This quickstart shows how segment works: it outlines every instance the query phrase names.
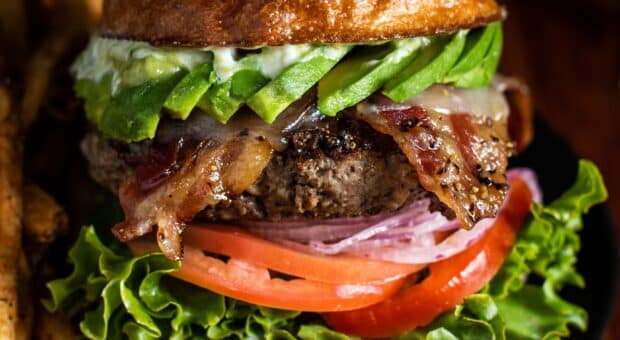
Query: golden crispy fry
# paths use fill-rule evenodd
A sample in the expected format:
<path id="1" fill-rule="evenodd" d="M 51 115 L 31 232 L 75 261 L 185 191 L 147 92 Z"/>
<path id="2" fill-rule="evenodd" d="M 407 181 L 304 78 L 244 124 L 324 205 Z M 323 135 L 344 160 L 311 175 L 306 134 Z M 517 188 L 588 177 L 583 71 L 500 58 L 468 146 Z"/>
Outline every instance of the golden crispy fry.
<path id="1" fill-rule="evenodd" d="M 0 239 L 2 243 L 0 250 L 0 339 L 15 339 L 16 323 L 18 319 L 17 306 L 17 296 L 16 287 L 18 282 L 17 265 L 18 255 L 21 250 L 21 222 L 22 210 L 21 189 L 22 185 L 21 164 L 21 144 L 19 140 L 17 117 L 11 106 L 9 94 L 5 88 L 0 87 Z"/>
<path id="2" fill-rule="evenodd" d="M 32 274 L 28 262 L 22 249 L 18 262 L 18 297 L 19 301 L 18 308 L 18 319 L 16 327 L 16 340 L 27 340 L 32 339 L 32 329 L 34 318 L 34 304 L 37 303 L 34 299 L 32 278 Z"/>
<path id="3" fill-rule="evenodd" d="M 55 199 L 35 184 L 26 183 L 23 189 L 23 221 L 24 235 L 28 241 L 39 243 L 52 243 L 59 235 L 66 233 L 68 222 L 67 217 L 63 209 L 55 200 Z"/>
<path id="4" fill-rule="evenodd" d="M 65 54 L 71 42 L 75 37 L 71 34 L 67 32 L 56 32 L 47 36 L 41 44 L 28 63 L 24 79 L 25 85 L 24 94 L 22 98 L 22 112 L 20 116 L 22 128 L 27 131 L 37 118 L 40 107 L 44 100 L 49 88 L 51 78 L 60 58 Z"/>
<path id="5" fill-rule="evenodd" d="M 53 73 L 61 58 L 67 54 L 69 48 L 77 41 L 81 41 L 91 31 L 101 15 L 102 5 L 102 0 L 43 0 L 42 3 L 48 10 L 47 16 L 49 20 L 49 32 L 44 38 L 28 62 L 25 71 L 24 84 L 25 90 L 22 99 L 22 127 L 26 132 L 37 117 L 40 108 L 48 91 Z"/>

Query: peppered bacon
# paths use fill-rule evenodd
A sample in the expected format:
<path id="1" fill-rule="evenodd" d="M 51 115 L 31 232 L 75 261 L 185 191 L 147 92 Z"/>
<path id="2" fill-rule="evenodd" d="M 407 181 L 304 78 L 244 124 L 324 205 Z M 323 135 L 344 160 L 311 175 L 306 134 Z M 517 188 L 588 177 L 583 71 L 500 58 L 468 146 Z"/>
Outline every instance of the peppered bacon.
<path id="1" fill-rule="evenodd" d="M 417 171 L 420 183 L 427 190 L 433 193 L 446 205 L 451 208 L 467 229 L 481 219 L 495 216 L 503 201 L 508 188 L 505 175 L 507 160 L 511 153 L 512 145 L 509 141 L 506 124 L 486 117 L 455 113 L 447 115 L 414 107 L 393 110 L 382 110 L 378 106 L 376 110 L 360 109 L 353 111 L 353 116 L 367 122 L 375 129 L 392 137 Z"/>
<path id="2" fill-rule="evenodd" d="M 239 135 L 221 142 L 209 141 L 199 145 L 191 156 L 186 159 L 177 171 L 159 186 L 149 191 L 144 191 L 134 173 L 120 184 L 119 197 L 126 219 L 114 227 L 113 232 L 118 239 L 124 242 L 132 240 L 148 233 L 157 227 L 157 241 L 162 252 L 170 259 L 178 260 L 182 258 L 181 234 L 185 226 L 194 216 L 206 207 L 228 200 L 232 196 L 239 194 L 256 181 L 269 162 L 273 151 L 269 143 L 263 137 L 252 135 Z"/>

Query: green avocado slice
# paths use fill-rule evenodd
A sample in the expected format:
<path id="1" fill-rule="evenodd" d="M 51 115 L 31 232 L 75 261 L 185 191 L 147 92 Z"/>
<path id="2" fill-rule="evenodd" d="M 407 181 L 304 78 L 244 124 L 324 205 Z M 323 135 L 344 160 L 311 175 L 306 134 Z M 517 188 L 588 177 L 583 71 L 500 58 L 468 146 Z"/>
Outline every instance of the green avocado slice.
<path id="1" fill-rule="evenodd" d="M 216 76 L 213 70 L 212 62 L 208 61 L 196 67 L 179 82 L 172 91 L 164 103 L 164 107 L 168 109 L 169 113 L 172 118 L 181 119 L 185 121 L 200 99 L 207 91 L 216 80 Z"/>
<path id="2" fill-rule="evenodd" d="M 112 98 L 108 106 L 101 117 L 100 124 L 100 129 L 106 137 L 127 142 L 133 142 L 154 137 L 160 118 L 160 112 L 167 97 L 179 82 L 188 73 L 183 70 L 163 79 L 151 80 L 140 85 L 124 89 L 117 95 Z"/>
<path id="3" fill-rule="evenodd" d="M 272 123 L 282 111 L 292 103 L 300 98 L 329 71 L 351 50 L 352 46 L 348 45 L 322 45 L 314 48 L 310 51 L 299 61 L 289 66 L 275 78 L 268 83 L 249 99 L 247 103 L 249 107 L 261 117 L 266 123 Z"/>
<path id="4" fill-rule="evenodd" d="M 213 87 L 202 97 L 198 103 L 198 107 L 214 116 L 222 123 L 226 123 L 243 104 L 250 97 L 254 94 L 270 80 L 259 71 L 254 69 L 242 69 L 234 74 L 231 78 Z"/>
<path id="5" fill-rule="evenodd" d="M 492 24 L 468 34 L 465 46 L 460 58 L 448 73 L 447 73 L 442 82 L 449 83 L 457 81 L 464 74 L 479 66 L 482 61 L 487 54 L 492 43 L 498 26 Z"/>
<path id="6" fill-rule="evenodd" d="M 386 83 L 383 93 L 393 101 L 401 103 L 413 97 L 440 80 L 448 73 L 458 59 L 464 47 L 468 30 L 462 30 L 452 36 L 442 36 L 434 38 L 430 45 L 423 49 L 419 55 L 400 73 L 394 78 Z"/>
<path id="7" fill-rule="evenodd" d="M 497 69 L 501 56 L 503 41 L 503 34 L 501 29 L 501 25 L 497 22 L 497 27 L 491 43 L 485 55 L 476 67 L 464 73 L 454 80 L 452 84 L 457 87 L 468 88 L 477 88 L 487 86 L 491 81 Z"/>
<path id="8" fill-rule="evenodd" d="M 106 74 L 99 82 L 89 79 L 78 79 L 75 84 L 74 89 L 78 97 L 84 99 L 85 105 L 84 107 L 87 119 L 98 127 L 102 115 L 108 105 L 111 98 L 112 78 L 112 74 Z"/>
<path id="9" fill-rule="evenodd" d="M 346 108 L 355 105 L 375 92 L 387 81 L 408 65 L 415 57 L 419 49 L 429 40 L 425 38 L 414 38 L 397 41 L 389 44 L 367 48 L 366 51 L 346 60 L 338 65 L 319 81 L 318 88 L 318 108 L 321 113 L 332 116 Z"/>

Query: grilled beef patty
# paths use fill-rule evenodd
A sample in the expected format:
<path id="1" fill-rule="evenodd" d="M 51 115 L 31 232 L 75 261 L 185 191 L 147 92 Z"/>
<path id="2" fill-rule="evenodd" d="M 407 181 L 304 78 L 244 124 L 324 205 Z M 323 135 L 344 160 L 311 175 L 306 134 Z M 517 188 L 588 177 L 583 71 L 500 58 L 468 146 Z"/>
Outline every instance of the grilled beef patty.
<path id="1" fill-rule="evenodd" d="M 274 156 L 258 181 L 240 195 L 205 209 L 197 218 L 207 220 L 267 219 L 274 220 L 291 217 L 329 218 L 368 215 L 395 210 L 404 205 L 408 200 L 420 197 L 435 197 L 420 186 L 414 169 L 390 137 L 377 132 L 363 122 L 351 119 L 330 119 L 318 125 L 304 127 L 283 136 L 287 142 L 287 148 Z M 107 142 L 97 132 L 91 132 L 83 139 L 82 150 L 90 164 L 92 179 L 115 192 L 121 180 L 132 172 L 132 168 L 123 160 L 147 153 L 151 145 L 146 144 L 120 148 Z M 449 211 L 434 198 L 434 208 Z"/>

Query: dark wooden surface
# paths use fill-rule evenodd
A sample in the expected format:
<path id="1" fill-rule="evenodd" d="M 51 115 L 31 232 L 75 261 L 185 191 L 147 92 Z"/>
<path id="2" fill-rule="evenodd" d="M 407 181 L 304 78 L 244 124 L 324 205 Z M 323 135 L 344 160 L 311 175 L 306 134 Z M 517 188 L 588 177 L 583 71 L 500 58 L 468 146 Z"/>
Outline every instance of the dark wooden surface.
<path id="1" fill-rule="evenodd" d="M 531 88 L 535 104 L 539 112 L 570 144 L 578 154 L 597 162 L 603 174 L 610 194 L 609 202 L 617 225 L 620 229 L 620 43 L 618 1 L 611 0 L 583 1 L 554 1 L 514 0 L 506 2 L 509 16 L 505 26 L 506 37 L 502 68 L 504 73 L 522 77 Z M 615 318 L 608 331 L 607 339 L 620 339 L 620 299 L 616 298 Z M 551 153 L 548 158 L 554 159 Z M 620 233 L 618 228 L 616 238 Z"/>

